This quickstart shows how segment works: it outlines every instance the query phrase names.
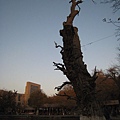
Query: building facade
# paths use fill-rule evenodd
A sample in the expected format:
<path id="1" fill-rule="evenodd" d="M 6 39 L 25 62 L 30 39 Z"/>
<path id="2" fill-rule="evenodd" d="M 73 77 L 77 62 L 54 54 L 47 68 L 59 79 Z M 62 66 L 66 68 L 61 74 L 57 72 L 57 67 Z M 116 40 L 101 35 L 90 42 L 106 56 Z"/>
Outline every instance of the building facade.
<path id="1" fill-rule="evenodd" d="M 24 102 L 25 98 L 24 100 L 25 96 L 24 94 L 17 93 L 16 98 L 16 105 L 24 106 L 25 104 L 25 100 Z"/>
<path id="2" fill-rule="evenodd" d="M 28 100 L 29 98 L 31 93 L 35 92 L 36 90 L 40 90 L 41 87 L 40 84 L 32 83 L 34 82 L 28 82 L 26 83 L 25 92 L 25 104 L 27 105 L 28 104 Z"/>

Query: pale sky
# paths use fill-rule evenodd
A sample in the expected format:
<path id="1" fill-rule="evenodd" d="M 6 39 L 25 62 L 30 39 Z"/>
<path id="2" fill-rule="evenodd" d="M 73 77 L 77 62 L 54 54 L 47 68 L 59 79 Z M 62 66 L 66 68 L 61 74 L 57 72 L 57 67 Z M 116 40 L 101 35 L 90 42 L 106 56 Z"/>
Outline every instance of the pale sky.
<path id="1" fill-rule="evenodd" d="M 54 69 L 53 62 L 62 62 L 60 52 L 59 54 L 60 49 L 55 49 L 54 41 L 61 45 L 62 45 L 62 38 L 59 34 L 59 30 L 63 28 L 62 24 L 66 19 L 69 14 L 70 8 L 69 0 L 0 0 L 0 89 L 16 90 L 20 93 L 24 93 L 25 89 L 26 82 L 29 81 L 34 82 L 40 84 L 44 92 L 48 95 L 52 95 L 56 92 L 53 88 L 62 84 L 62 82 L 67 81 L 67 78 L 63 75 L 61 71 L 55 71 Z M 74 22 L 74 26 L 78 27 L 81 46 L 85 45 L 87 46 L 82 47 L 82 50 L 84 58 L 84 62 L 87 64 L 90 74 L 96 65 L 97 69 L 101 69 L 105 70 L 106 69 L 117 62 L 116 58 L 117 56 L 117 52 L 116 48 L 118 47 L 119 42 L 114 34 L 116 28 L 111 24 L 104 23 L 102 20 L 104 18 L 117 20 L 119 13 L 113 14 L 112 10 L 109 4 L 104 5 L 99 3 L 95 4 L 90 0 L 84 0 L 83 4 L 80 5 L 81 9 L 79 16 L 76 16 Z M 90 45 L 89 43 L 93 42 L 99 40 L 101 40 Z"/>

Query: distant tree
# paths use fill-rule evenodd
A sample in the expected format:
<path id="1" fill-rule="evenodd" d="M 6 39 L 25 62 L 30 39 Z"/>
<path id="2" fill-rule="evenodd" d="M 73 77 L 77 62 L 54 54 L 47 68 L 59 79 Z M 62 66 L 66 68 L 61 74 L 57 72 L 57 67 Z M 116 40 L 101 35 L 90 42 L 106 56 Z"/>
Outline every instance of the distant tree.
<path id="1" fill-rule="evenodd" d="M 75 97 L 75 94 L 72 86 L 68 85 L 65 86 L 61 89 L 63 90 L 61 90 L 55 95 L 48 97 L 47 102 L 47 104 L 55 105 L 59 107 L 70 107 L 73 106 L 71 107 L 75 106 L 75 102 L 76 103 L 74 99 Z M 72 97 L 73 99 L 71 99 Z"/>
<path id="2" fill-rule="evenodd" d="M 109 23 L 114 24 L 112 25 L 116 26 L 116 35 L 118 38 L 119 41 L 120 39 L 120 16 L 118 16 L 117 20 L 113 20 L 112 18 L 108 19 L 104 18 L 103 21 Z M 120 0 L 101 0 L 101 4 L 102 3 L 106 4 L 107 3 L 111 4 L 111 6 L 113 9 L 113 13 L 119 12 L 120 10 Z"/>
<path id="3" fill-rule="evenodd" d="M 42 104 L 45 104 L 47 99 L 47 95 L 41 90 L 38 90 L 32 93 L 31 94 L 29 99 L 28 100 L 28 105 L 35 108 L 39 108 L 40 107 L 44 105 Z"/>
<path id="4" fill-rule="evenodd" d="M 118 52 L 118 57 L 117 57 L 119 64 L 118 65 L 114 65 L 114 66 L 109 68 L 108 70 L 107 68 L 107 74 L 106 75 L 110 77 L 115 81 L 119 88 L 120 88 L 119 85 L 120 87 L 120 83 L 118 86 L 118 84 L 120 77 L 120 43 L 118 47 L 118 49 L 117 47 L 119 54 Z M 113 8 L 113 12 L 115 13 L 120 11 L 120 0 L 101 0 L 101 3 L 105 3 L 104 4 L 108 3 L 112 5 L 111 7 Z M 108 21 L 105 17 L 103 20 L 104 22 L 111 23 L 118 28 L 115 30 L 117 30 L 116 35 L 117 36 L 119 37 L 118 40 L 120 40 L 120 16 L 119 15 L 117 20 L 114 20 L 110 19 Z"/>
<path id="5" fill-rule="evenodd" d="M 11 92 L 13 91 L 1 90 L 0 91 L 0 112 L 3 114 L 15 114 L 16 108 L 16 97 L 17 91 Z"/>
<path id="6" fill-rule="evenodd" d="M 114 81 L 118 87 L 119 89 L 118 88 L 119 97 L 118 98 L 120 102 L 120 66 L 116 65 L 116 66 L 111 67 L 108 69 L 107 70 L 106 76 L 109 78 L 111 78 L 113 81 L 114 79 Z"/>
<path id="7" fill-rule="evenodd" d="M 106 74 L 101 70 L 99 71 L 98 72 L 98 77 L 96 81 L 97 96 L 98 101 L 101 101 L 106 102 L 104 101 L 118 99 L 118 94 L 119 96 L 118 91 L 119 89 L 115 82 L 112 78 L 106 76 Z"/>
<path id="8" fill-rule="evenodd" d="M 113 11 L 114 13 L 120 10 L 120 0 L 101 0 L 101 3 L 108 3 L 112 4 Z"/>
<path id="9" fill-rule="evenodd" d="M 59 101 L 59 105 L 62 106 L 68 107 L 72 107 L 76 106 L 76 96 L 72 86 L 71 85 L 67 85 L 63 87 L 62 90 L 59 91 L 57 95 L 56 93 L 57 96 L 55 97 L 57 97 Z"/>

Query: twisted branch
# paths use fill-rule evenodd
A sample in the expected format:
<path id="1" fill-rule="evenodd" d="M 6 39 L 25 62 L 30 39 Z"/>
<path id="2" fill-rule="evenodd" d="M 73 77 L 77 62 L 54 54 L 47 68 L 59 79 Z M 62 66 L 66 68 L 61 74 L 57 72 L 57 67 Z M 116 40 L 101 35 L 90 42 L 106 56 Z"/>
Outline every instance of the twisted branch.
<path id="1" fill-rule="evenodd" d="M 57 63 L 53 62 L 54 65 L 52 65 L 57 67 L 57 68 L 53 70 L 60 70 L 66 75 L 67 72 L 64 65 L 60 63 Z"/>
<path id="2" fill-rule="evenodd" d="M 58 90 L 57 91 L 61 90 L 65 85 L 70 84 L 72 83 L 67 81 L 66 82 L 62 82 L 64 83 L 60 86 L 54 88 Z"/>
<path id="3" fill-rule="evenodd" d="M 63 54 L 63 50 L 64 51 L 62 46 L 60 45 L 56 45 L 58 44 L 54 41 L 56 49 L 57 48 L 61 48 L 61 49 L 60 53 Z"/>

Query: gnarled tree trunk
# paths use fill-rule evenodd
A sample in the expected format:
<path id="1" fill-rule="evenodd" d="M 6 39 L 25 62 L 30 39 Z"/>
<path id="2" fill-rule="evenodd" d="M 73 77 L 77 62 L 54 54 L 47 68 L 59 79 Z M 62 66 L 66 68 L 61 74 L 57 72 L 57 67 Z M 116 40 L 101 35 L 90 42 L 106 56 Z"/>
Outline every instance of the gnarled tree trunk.
<path id="1" fill-rule="evenodd" d="M 73 26 L 73 22 L 74 18 L 79 12 L 78 10 L 75 10 L 76 5 L 78 6 L 79 3 L 83 3 L 82 2 L 81 0 L 77 1 L 75 0 L 71 0 L 72 4 L 71 8 L 71 12 L 67 18 L 67 21 L 63 23 L 63 30 L 60 30 L 60 34 L 63 38 L 63 46 L 62 48 L 61 46 L 56 44 L 56 47 L 60 47 L 62 49 L 60 53 L 62 54 L 63 64 L 57 63 L 54 62 L 54 65 L 65 74 L 70 82 L 66 82 L 62 85 L 58 87 L 55 88 L 58 90 L 60 90 L 64 85 L 69 83 L 70 84 L 72 85 L 74 90 L 76 94 L 76 101 L 78 108 L 78 114 L 80 114 L 80 120 L 90 120 L 88 119 L 95 120 L 99 120 L 103 119 L 104 120 L 103 113 L 102 115 L 101 109 L 98 102 L 97 103 L 95 90 L 96 86 L 95 81 L 97 79 L 96 72 L 96 70 L 93 76 L 91 76 L 87 70 L 87 68 L 86 64 L 84 64 L 83 60 L 83 56 L 81 50 L 80 40 L 78 34 L 78 28 Z"/>

